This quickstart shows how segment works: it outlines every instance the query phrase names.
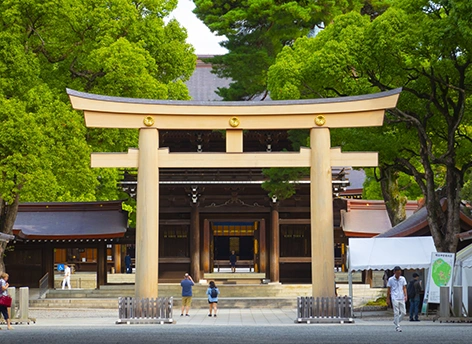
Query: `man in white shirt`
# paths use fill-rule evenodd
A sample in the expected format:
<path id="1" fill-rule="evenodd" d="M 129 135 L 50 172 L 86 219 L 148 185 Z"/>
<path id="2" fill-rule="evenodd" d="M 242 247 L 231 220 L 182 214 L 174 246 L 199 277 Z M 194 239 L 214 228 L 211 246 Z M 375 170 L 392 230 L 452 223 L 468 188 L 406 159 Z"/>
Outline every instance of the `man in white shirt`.
<path id="1" fill-rule="evenodd" d="M 397 332 L 402 332 L 402 329 L 400 327 L 400 323 L 403 317 L 406 313 L 406 308 L 405 304 L 407 300 L 407 283 L 405 278 L 401 274 L 402 272 L 400 266 L 394 266 L 394 275 L 388 279 L 387 286 L 387 304 L 393 306 L 394 314 L 394 320 L 395 328 Z"/>
<path id="2" fill-rule="evenodd" d="M 67 283 L 68 289 L 71 289 L 71 284 L 70 279 L 71 275 L 71 271 L 70 267 L 66 264 L 64 266 L 64 277 L 62 283 L 62 289 L 65 289 L 65 286 Z"/>

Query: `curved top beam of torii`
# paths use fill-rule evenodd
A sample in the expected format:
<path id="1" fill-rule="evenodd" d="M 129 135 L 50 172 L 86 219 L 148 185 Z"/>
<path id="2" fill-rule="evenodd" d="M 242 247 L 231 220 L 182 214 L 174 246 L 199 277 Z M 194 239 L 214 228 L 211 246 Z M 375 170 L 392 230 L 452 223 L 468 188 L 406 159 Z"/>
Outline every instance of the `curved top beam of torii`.
<path id="1" fill-rule="evenodd" d="M 396 107 L 401 88 L 388 91 L 367 95 L 332 98 L 259 102 L 253 101 L 228 102 L 222 101 L 203 102 L 199 101 L 154 100 L 104 96 L 66 89 L 74 109 L 83 110 L 87 127 L 115 128 L 151 128 L 173 130 L 181 130 L 190 129 L 197 130 L 234 129 L 248 130 L 263 129 L 298 129 L 318 127 L 332 128 L 351 127 L 379 126 L 383 124 L 384 110 Z"/>

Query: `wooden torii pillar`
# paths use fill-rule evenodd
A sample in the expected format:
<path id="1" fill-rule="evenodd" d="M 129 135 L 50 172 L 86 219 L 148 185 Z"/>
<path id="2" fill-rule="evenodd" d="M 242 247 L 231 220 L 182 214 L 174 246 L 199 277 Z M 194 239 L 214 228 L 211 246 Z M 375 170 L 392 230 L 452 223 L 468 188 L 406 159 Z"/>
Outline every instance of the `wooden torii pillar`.
<path id="1" fill-rule="evenodd" d="M 395 108 L 401 89 L 369 95 L 327 99 L 257 102 L 215 102 L 167 101 L 113 97 L 84 93 L 67 89 L 73 109 L 83 110 L 87 127 L 139 129 L 139 149 L 129 149 L 127 153 L 92 153 L 92 167 L 138 168 L 136 248 L 136 281 L 135 296 L 139 298 L 153 298 L 158 296 L 158 280 L 159 168 L 258 168 L 281 167 L 310 167 L 311 240 L 312 244 L 312 297 L 330 297 L 335 296 L 333 220 L 331 166 L 377 166 L 378 153 L 341 152 L 340 148 L 330 148 L 330 128 L 382 126 L 385 109 Z M 226 153 L 170 153 L 168 149 L 159 147 L 158 130 L 226 130 Z M 243 130 L 274 130 L 278 129 L 310 129 L 311 148 L 301 148 L 300 152 L 269 152 L 243 153 Z"/>

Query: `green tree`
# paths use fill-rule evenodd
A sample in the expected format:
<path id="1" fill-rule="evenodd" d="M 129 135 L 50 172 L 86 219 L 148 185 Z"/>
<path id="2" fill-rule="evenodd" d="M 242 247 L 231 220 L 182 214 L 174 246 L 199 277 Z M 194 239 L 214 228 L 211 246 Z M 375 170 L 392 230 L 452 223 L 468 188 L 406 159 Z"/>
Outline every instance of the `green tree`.
<path id="1" fill-rule="evenodd" d="M 334 19 L 333 23 L 315 37 L 298 39 L 292 47 L 286 47 L 278 57 L 277 62 L 269 71 L 269 88 L 273 99 L 300 98 L 360 94 L 403 87 L 403 91 L 396 109 L 389 111 L 386 118 L 387 127 L 376 140 L 384 143 L 381 154 L 386 150 L 397 150 L 391 162 L 395 169 L 413 176 L 425 197 L 430 229 L 438 251 L 456 252 L 457 242 L 456 234 L 460 231 L 460 193 L 464 184 L 464 177 L 472 165 L 470 154 L 472 146 L 471 124 L 472 44 L 472 2 L 461 0 L 443 2 L 409 0 L 395 1 L 390 8 L 374 19 L 352 12 Z M 442 212 L 441 201 L 443 197 L 447 198 L 446 212 Z M 415 141 L 404 141 L 405 137 L 412 137 L 408 132 L 414 133 Z M 396 139 L 396 145 L 388 146 L 391 138 Z M 443 171 L 443 178 L 438 178 L 437 171 Z"/>
<path id="2" fill-rule="evenodd" d="M 166 99 L 189 99 L 188 91 L 184 83 L 193 72 L 196 60 L 192 47 L 185 42 L 186 32 L 174 19 L 165 25 L 164 18 L 176 7 L 177 1 L 153 0 L 134 1 L 128 0 L 112 0 L 108 1 L 88 0 L 39 1 L 29 0 L 1 0 L 0 5 L 0 157 L 0 232 L 11 234 L 20 201 L 83 201 L 117 199 L 124 196 L 117 187 L 118 171 L 111 169 L 90 169 L 90 151 L 123 151 L 137 145 L 137 130 L 113 130 L 85 129 L 82 114 L 72 110 L 65 92 L 66 87 L 89 92 L 117 96 Z M 0 243 L 0 256 L 2 258 L 6 243 Z M 3 259 L 0 257 L 0 272 L 4 270 Z"/>
<path id="3" fill-rule="evenodd" d="M 317 26 L 322 27 L 324 22 L 329 22 L 336 15 L 355 7 L 360 7 L 361 1 L 333 0 L 312 1 L 308 0 L 299 1 L 287 0 L 283 1 L 267 0 L 194 0 L 196 7 L 194 12 L 215 34 L 227 36 L 227 40 L 220 44 L 230 51 L 226 54 L 207 59 L 213 66 L 213 72 L 220 77 L 232 79 L 229 88 L 220 88 L 217 93 L 225 100 L 251 100 L 260 96 L 263 100 L 267 94 L 267 70 L 274 62 L 277 55 L 284 46 L 292 44 L 296 38 L 309 35 Z"/>

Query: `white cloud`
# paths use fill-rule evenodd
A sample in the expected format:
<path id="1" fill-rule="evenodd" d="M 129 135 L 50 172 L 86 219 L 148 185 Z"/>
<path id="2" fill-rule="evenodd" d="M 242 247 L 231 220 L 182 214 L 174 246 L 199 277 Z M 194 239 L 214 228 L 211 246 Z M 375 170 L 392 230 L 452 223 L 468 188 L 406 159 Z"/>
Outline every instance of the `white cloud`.
<path id="1" fill-rule="evenodd" d="M 179 0 L 177 8 L 172 13 L 169 17 L 174 18 L 183 26 L 187 29 L 188 39 L 187 37 L 187 42 L 193 45 L 195 48 L 197 55 L 219 55 L 226 54 L 227 50 L 221 47 L 218 43 L 227 39 L 223 36 L 215 36 L 203 22 L 199 20 L 193 12 L 192 12 L 196 5 L 190 0 Z"/>

